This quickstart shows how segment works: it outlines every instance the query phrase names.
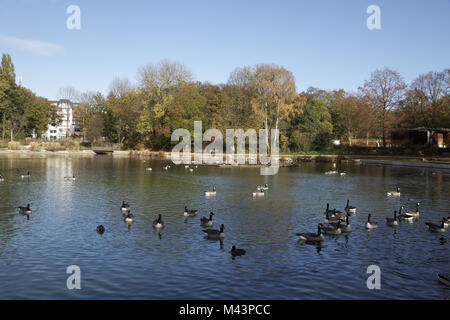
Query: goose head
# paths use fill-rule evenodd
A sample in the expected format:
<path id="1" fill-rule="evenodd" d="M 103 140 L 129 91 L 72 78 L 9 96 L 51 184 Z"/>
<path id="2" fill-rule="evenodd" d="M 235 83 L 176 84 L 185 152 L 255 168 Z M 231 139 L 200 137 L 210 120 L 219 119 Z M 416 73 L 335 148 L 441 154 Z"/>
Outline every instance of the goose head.
<path id="1" fill-rule="evenodd" d="M 224 224 L 221 224 L 220 229 L 220 233 L 223 233 L 224 229 Z"/>
<path id="2" fill-rule="evenodd" d="M 368 216 L 368 220 L 366 221 L 370 222 L 371 214 L 369 212 Z"/>

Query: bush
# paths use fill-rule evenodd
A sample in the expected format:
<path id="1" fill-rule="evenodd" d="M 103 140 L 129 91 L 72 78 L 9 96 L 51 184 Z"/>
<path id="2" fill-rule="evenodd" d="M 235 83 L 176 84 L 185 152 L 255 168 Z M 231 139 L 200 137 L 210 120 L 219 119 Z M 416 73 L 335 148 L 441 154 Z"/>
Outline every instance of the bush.
<path id="1" fill-rule="evenodd" d="M 33 151 L 39 151 L 41 150 L 40 143 L 36 142 L 31 142 L 30 145 L 30 150 Z"/>
<path id="2" fill-rule="evenodd" d="M 19 150 L 20 148 L 20 143 L 16 141 L 12 141 L 8 142 L 8 149 L 11 150 Z"/>

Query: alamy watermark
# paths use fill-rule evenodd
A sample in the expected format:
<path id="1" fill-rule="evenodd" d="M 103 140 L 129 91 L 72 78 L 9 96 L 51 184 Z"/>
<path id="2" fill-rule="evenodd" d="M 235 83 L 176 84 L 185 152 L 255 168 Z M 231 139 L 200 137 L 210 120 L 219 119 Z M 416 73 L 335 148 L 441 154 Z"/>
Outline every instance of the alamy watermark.
<path id="1" fill-rule="evenodd" d="M 366 282 L 366 285 L 369 290 L 377 289 L 377 290 L 381 289 L 381 270 L 379 266 L 377 265 L 371 265 L 367 267 L 367 271 L 366 272 L 367 274 L 371 274 L 368 278 Z"/>
<path id="2" fill-rule="evenodd" d="M 274 175 L 278 173 L 279 165 L 279 129 L 272 129 L 269 143 L 269 137 L 268 130 L 264 129 L 260 129 L 257 134 L 256 129 L 249 129 L 245 131 L 242 129 L 226 129 L 226 164 L 235 165 L 244 164 L 248 161 L 249 164 L 258 164 L 258 157 L 260 165 L 263 165 L 260 170 L 260 175 Z M 223 150 L 224 144 L 222 131 L 215 129 L 208 129 L 202 135 L 202 121 L 194 121 L 194 164 L 202 164 L 219 165 L 224 163 L 224 154 Z M 180 142 L 172 149 L 171 156 L 171 160 L 176 164 L 191 164 L 191 144 L 192 146 L 191 134 L 188 129 L 178 128 L 171 134 L 171 142 Z M 246 157 L 246 138 L 248 138 L 248 157 Z M 203 149 L 203 142 L 212 142 Z"/>
<path id="3" fill-rule="evenodd" d="M 66 19 L 66 27 L 70 30 L 80 30 L 81 28 L 81 10 L 79 6 L 75 5 L 71 5 L 67 7 L 66 12 L 66 13 L 71 15 Z"/>
<path id="4" fill-rule="evenodd" d="M 377 5 L 371 5 L 367 7 L 366 13 L 371 15 L 367 18 L 366 23 L 366 25 L 369 30 L 380 30 L 381 28 L 381 10 L 379 6 Z"/>
<path id="5" fill-rule="evenodd" d="M 71 265 L 67 267 L 66 272 L 66 273 L 71 275 L 67 278 L 66 285 L 69 290 L 77 289 L 81 289 L 81 270 L 79 266 L 77 265 Z"/>

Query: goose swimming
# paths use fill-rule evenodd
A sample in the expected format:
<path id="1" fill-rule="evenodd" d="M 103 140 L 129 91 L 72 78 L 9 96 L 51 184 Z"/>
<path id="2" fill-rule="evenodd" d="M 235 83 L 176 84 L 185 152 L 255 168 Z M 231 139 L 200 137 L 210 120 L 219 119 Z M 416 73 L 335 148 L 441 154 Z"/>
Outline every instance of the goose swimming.
<path id="1" fill-rule="evenodd" d="M 402 211 L 404 208 L 402 205 L 399 210 L 398 218 L 401 220 L 411 222 L 414 220 L 414 217 L 405 213 L 402 213 Z"/>
<path id="2" fill-rule="evenodd" d="M 434 232 L 438 232 L 443 233 L 445 232 L 445 218 L 443 218 L 440 224 L 430 223 L 432 222 L 427 222 L 425 223 L 428 227 L 430 231 Z"/>
<path id="3" fill-rule="evenodd" d="M 372 222 L 370 221 L 371 215 L 372 214 L 368 214 L 368 219 L 365 225 L 365 228 L 368 229 L 373 229 L 378 228 L 378 223 L 376 222 Z"/>
<path id="4" fill-rule="evenodd" d="M 395 209 L 394 213 L 394 217 L 392 218 L 386 218 L 386 224 L 389 226 L 397 226 L 399 225 L 397 217 L 397 212 Z"/>
<path id="5" fill-rule="evenodd" d="M 447 275 L 443 274 L 439 274 L 438 272 L 437 277 L 439 281 L 440 282 L 448 286 L 450 286 L 450 277 L 447 273 Z"/>
<path id="6" fill-rule="evenodd" d="M 0 182 L 3 182 L 5 180 L 2 174 L 0 174 Z"/>
<path id="7" fill-rule="evenodd" d="M 76 180 L 75 175 L 71 176 L 68 176 L 64 177 L 65 180 L 74 181 Z"/>
<path id="8" fill-rule="evenodd" d="M 209 218 L 205 217 L 200 218 L 200 225 L 203 226 L 207 226 L 209 227 L 213 225 L 213 221 L 212 220 L 214 214 L 215 213 L 211 212 L 210 211 Z"/>
<path id="9" fill-rule="evenodd" d="M 158 218 L 153 221 L 153 227 L 158 228 L 156 229 L 160 229 L 164 227 L 165 225 L 164 221 L 162 219 L 162 215 L 160 214 L 158 214 Z"/>
<path id="10" fill-rule="evenodd" d="M 449 216 L 445 219 L 444 224 L 445 227 L 450 227 L 450 216 Z"/>
<path id="11" fill-rule="evenodd" d="M 100 225 L 96 227 L 96 231 L 100 234 L 103 234 L 105 230 L 104 226 L 102 225 Z"/>
<path id="12" fill-rule="evenodd" d="M 246 252 L 246 250 L 242 249 L 237 249 L 235 245 L 233 245 L 230 251 L 230 253 L 234 256 L 240 256 L 245 254 Z"/>
<path id="13" fill-rule="evenodd" d="M 263 185 L 258 185 L 257 188 L 258 191 L 264 191 L 268 190 L 268 185 L 267 183 Z"/>
<path id="14" fill-rule="evenodd" d="M 184 211 L 184 216 L 187 217 L 195 216 L 196 215 L 198 210 L 190 210 L 186 207 L 188 206 L 185 206 Z"/>
<path id="15" fill-rule="evenodd" d="M 123 212 L 130 211 L 130 207 L 129 203 L 128 203 L 124 201 L 123 200 L 121 207 L 121 211 Z"/>
<path id="16" fill-rule="evenodd" d="M 418 201 L 416 204 L 416 211 L 409 211 L 405 212 L 405 215 L 411 216 L 415 218 L 418 218 L 419 216 L 419 207 L 420 203 Z"/>
<path id="17" fill-rule="evenodd" d="M 326 215 L 326 217 L 324 221 L 325 224 L 331 224 L 335 223 L 336 224 L 340 221 L 341 221 L 340 217 L 336 216 L 329 212 L 327 212 Z"/>
<path id="18" fill-rule="evenodd" d="M 344 233 L 351 233 L 352 231 L 352 230 L 351 226 L 349 222 L 349 218 L 347 215 L 345 222 L 347 223 L 343 225 L 339 223 L 341 222 L 339 220 L 338 224 L 340 225 L 341 232 Z"/>
<path id="19" fill-rule="evenodd" d="M 321 230 L 325 233 L 323 234 L 333 235 L 337 235 L 341 234 L 342 230 L 341 232 L 340 225 L 341 222 L 340 219 L 334 227 L 331 223 L 329 226 L 321 228 L 323 229 Z"/>
<path id="20" fill-rule="evenodd" d="M 252 193 L 253 197 L 259 196 L 263 196 L 265 195 L 264 191 L 258 190 L 256 191 L 255 191 Z"/>
<path id="21" fill-rule="evenodd" d="M 205 233 L 206 233 L 206 236 L 211 239 L 222 239 L 225 237 L 224 230 L 224 226 L 225 225 L 221 224 L 220 230 L 212 229 L 201 230 Z"/>
<path id="22" fill-rule="evenodd" d="M 356 207 L 352 206 L 349 205 L 349 199 L 347 199 L 347 203 L 345 209 L 347 212 L 352 213 L 356 213 Z"/>
<path id="23" fill-rule="evenodd" d="M 394 197 L 399 197 L 401 193 L 400 194 L 400 189 L 401 188 L 397 187 L 396 191 L 391 191 L 387 192 L 387 196 Z"/>
<path id="24" fill-rule="evenodd" d="M 131 223 L 135 221 L 135 219 L 134 215 L 130 212 L 127 212 L 129 213 L 125 216 L 124 221 L 128 223 Z"/>
<path id="25" fill-rule="evenodd" d="M 297 233 L 295 234 L 301 238 L 299 239 L 303 241 L 314 242 L 320 242 L 324 240 L 323 234 L 322 233 L 322 229 L 323 225 L 322 224 L 318 224 L 318 229 L 317 233 Z"/>
<path id="26" fill-rule="evenodd" d="M 152 171 L 152 169 L 153 168 L 150 167 L 146 168 L 146 171 Z"/>
<path id="27" fill-rule="evenodd" d="M 23 175 L 21 175 L 21 177 L 22 179 L 26 178 L 30 178 L 31 176 L 30 171 L 27 171 L 27 174 Z"/>
<path id="28" fill-rule="evenodd" d="M 30 207 L 30 203 L 29 205 L 28 203 L 26 207 L 22 206 L 20 206 L 18 207 L 19 211 L 19 213 L 23 214 L 27 214 L 27 215 L 32 213 L 32 211 Z"/>
<path id="29" fill-rule="evenodd" d="M 205 194 L 205 196 L 212 196 L 214 195 L 215 197 L 216 193 L 216 188 L 217 187 L 213 186 L 212 190 L 209 190 L 204 192 Z"/>

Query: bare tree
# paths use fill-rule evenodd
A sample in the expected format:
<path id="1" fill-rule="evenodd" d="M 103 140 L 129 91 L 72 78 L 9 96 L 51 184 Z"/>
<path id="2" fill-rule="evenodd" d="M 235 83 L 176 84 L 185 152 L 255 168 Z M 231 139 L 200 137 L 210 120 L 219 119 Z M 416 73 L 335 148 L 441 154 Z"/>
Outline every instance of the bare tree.
<path id="1" fill-rule="evenodd" d="M 110 82 L 109 89 L 110 93 L 111 93 L 117 98 L 119 98 L 123 96 L 134 89 L 133 85 L 131 83 L 128 78 L 124 78 L 116 77 Z"/>
<path id="2" fill-rule="evenodd" d="M 359 87 L 359 91 L 363 95 L 370 106 L 375 112 L 382 132 L 383 146 L 386 147 L 386 140 L 387 130 L 389 126 L 389 122 L 391 111 L 398 107 L 401 100 L 402 100 L 406 86 L 405 82 L 399 73 L 388 68 L 377 70 L 372 73 L 370 80 L 364 82 L 363 87 Z"/>
<path id="3" fill-rule="evenodd" d="M 180 84 L 193 81 L 193 76 L 191 72 L 185 64 L 179 62 L 167 60 L 163 60 L 156 64 L 149 64 L 138 69 L 138 79 L 142 87 L 153 87 L 155 86 L 162 89 L 179 86 Z"/>

